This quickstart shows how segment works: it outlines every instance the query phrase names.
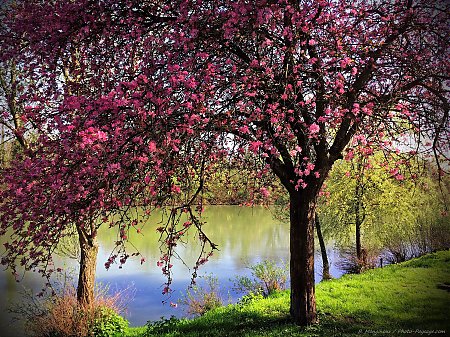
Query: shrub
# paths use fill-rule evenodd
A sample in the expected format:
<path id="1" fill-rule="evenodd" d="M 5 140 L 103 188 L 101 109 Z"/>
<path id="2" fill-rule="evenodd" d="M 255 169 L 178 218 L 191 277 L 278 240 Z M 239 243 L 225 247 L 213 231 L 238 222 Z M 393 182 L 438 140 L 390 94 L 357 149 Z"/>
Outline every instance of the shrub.
<path id="1" fill-rule="evenodd" d="M 274 260 L 265 260 L 248 268 L 251 270 L 252 278 L 245 276 L 237 276 L 234 283 L 234 290 L 248 294 L 253 293 L 259 293 L 266 297 L 277 291 L 286 289 L 286 285 L 288 277 L 288 266 L 286 263 L 282 263 L 280 267 Z"/>
<path id="2" fill-rule="evenodd" d="M 337 264 L 340 269 L 349 274 L 358 274 L 366 270 L 376 268 L 380 255 L 379 251 L 373 248 L 362 248 L 362 256 L 360 259 L 356 257 L 355 248 L 351 248 L 346 248 L 341 250 L 340 255 L 340 260 Z"/>
<path id="3" fill-rule="evenodd" d="M 211 310 L 223 305 L 223 301 L 219 293 L 219 287 L 217 278 L 210 275 L 206 276 L 199 276 L 200 281 L 205 279 L 206 287 L 203 287 L 198 285 L 194 285 L 187 290 L 186 295 L 179 302 L 186 307 L 187 314 L 193 316 L 200 316 Z"/>
<path id="4" fill-rule="evenodd" d="M 90 330 L 91 334 L 96 337 L 107 337 L 122 336 L 125 332 L 128 326 L 128 321 L 126 320 L 111 308 L 109 307 L 99 307 L 96 311 L 95 318 L 91 329 Z"/>
<path id="5" fill-rule="evenodd" d="M 123 335 L 128 325 L 127 321 L 118 314 L 124 309 L 121 301 L 122 293 L 118 293 L 114 295 L 108 295 L 108 287 L 97 285 L 94 302 L 91 306 L 80 306 L 77 301 L 76 294 L 76 288 L 71 284 L 66 284 L 54 292 L 52 295 L 38 299 L 30 294 L 28 300 L 12 311 L 21 319 L 25 319 L 25 327 L 28 333 L 33 336 L 50 337 L 63 337 L 118 336 Z"/>

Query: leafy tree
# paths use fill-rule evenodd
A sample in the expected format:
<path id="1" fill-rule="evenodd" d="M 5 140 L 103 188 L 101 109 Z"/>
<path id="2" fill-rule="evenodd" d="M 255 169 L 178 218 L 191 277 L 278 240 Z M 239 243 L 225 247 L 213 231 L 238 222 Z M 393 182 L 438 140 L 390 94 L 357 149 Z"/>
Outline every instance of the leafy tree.
<path id="1" fill-rule="evenodd" d="M 388 201 L 382 198 L 384 188 L 389 189 L 396 188 L 391 182 L 389 173 L 379 166 L 374 168 L 372 159 L 362 155 L 358 155 L 350 161 L 337 164 L 333 169 L 328 180 L 324 193 L 330 196 L 323 201 L 324 205 L 321 208 L 324 219 L 325 227 L 330 229 L 336 234 L 335 237 L 346 236 L 349 228 L 354 228 L 354 236 L 356 247 L 356 259 L 364 265 L 364 251 L 361 241 L 361 233 L 363 225 L 373 222 L 373 216 L 380 212 L 380 201 L 386 205 Z M 395 200 L 391 202 L 387 207 L 395 208 Z M 381 160 L 380 155 L 377 160 Z"/>
<path id="2" fill-rule="evenodd" d="M 401 165 L 401 173 L 399 167 L 387 166 L 381 152 L 370 158 L 358 156 L 349 161 L 343 161 L 334 166 L 332 171 L 322 192 L 326 196 L 321 199 L 320 208 L 324 227 L 332 236 L 337 238 L 344 245 L 348 244 L 349 235 L 356 244 L 356 260 L 362 267 L 365 263 L 363 251 L 365 246 L 379 251 L 386 250 L 391 252 L 395 262 L 403 261 L 408 258 L 429 252 L 435 249 L 444 248 L 449 244 L 448 237 L 448 226 L 441 227 L 440 223 L 445 223 L 446 219 L 445 210 L 448 203 L 448 189 L 446 180 L 439 181 L 435 169 L 428 164 L 420 169 Z M 439 243 L 432 243 L 433 232 L 442 238 Z M 406 179 L 407 175 L 411 174 L 412 178 Z"/>
<path id="3" fill-rule="evenodd" d="M 8 189 L 2 192 L 2 231 L 13 230 L 16 240 L 7 247 L 6 264 L 14 265 L 15 257 L 27 255 L 24 264 L 46 263 L 53 248 L 65 231 L 75 222 L 77 230 L 95 236 L 97 220 L 104 212 L 121 211 L 123 216 L 109 225 L 119 228 L 119 248 L 126 239 L 125 231 L 136 224 L 125 211 L 138 205 L 167 204 L 174 193 L 195 190 L 184 198 L 185 202 L 174 206 L 165 225 L 160 228 L 163 247 L 166 251 L 158 263 L 168 277 L 168 289 L 171 279 L 170 267 L 177 243 L 188 228 L 196 228 L 204 245 L 216 248 L 204 233 L 191 205 L 200 205 L 205 175 L 219 158 L 235 156 L 248 163 L 246 152 L 259 161 L 261 183 L 269 172 L 277 176 L 290 196 L 290 244 L 291 316 L 300 325 L 317 322 L 314 288 L 314 228 L 318 194 L 333 164 L 340 158 L 352 139 L 365 144 L 365 152 L 375 145 L 391 152 L 429 138 L 431 143 L 420 145 L 420 151 L 431 151 L 439 161 L 448 149 L 448 6 L 446 2 L 410 1 L 231 1 L 122 1 L 56 0 L 46 3 L 35 0 L 16 2 L 3 24 L 8 27 L 4 40 L 6 57 L 13 55 L 29 66 L 29 75 L 36 80 L 27 97 L 36 103 L 28 109 L 27 118 L 34 121 L 42 131 L 33 158 L 16 164 L 16 169 L 1 176 Z M 200 256 L 194 271 L 209 258 L 210 252 Z M 191 220 L 180 223 L 180 212 L 186 212 Z"/>
<path id="4" fill-rule="evenodd" d="M 23 113 L 23 102 L 18 101 L 21 91 L 21 87 L 17 80 L 17 73 L 20 71 L 13 60 L 9 60 L 9 62 L 0 62 L 0 126 L 1 130 L 0 139 L 0 166 L 6 165 L 14 156 L 14 154 L 27 147 L 27 143 L 25 131 L 25 125 L 26 120 Z"/>
<path id="5" fill-rule="evenodd" d="M 448 214 L 449 190 L 448 180 L 444 178 L 439 182 L 435 174 L 429 173 L 420 176 L 413 182 L 407 181 L 395 189 L 387 190 L 383 193 L 383 199 L 379 199 L 380 205 L 377 221 L 372 222 L 374 226 L 368 228 L 367 234 L 377 239 L 379 245 L 391 252 L 393 262 L 399 262 L 441 249 L 448 249 L 450 245 L 450 218 Z M 394 206 L 388 208 L 389 203 Z M 378 229 L 376 223 L 380 224 Z"/>

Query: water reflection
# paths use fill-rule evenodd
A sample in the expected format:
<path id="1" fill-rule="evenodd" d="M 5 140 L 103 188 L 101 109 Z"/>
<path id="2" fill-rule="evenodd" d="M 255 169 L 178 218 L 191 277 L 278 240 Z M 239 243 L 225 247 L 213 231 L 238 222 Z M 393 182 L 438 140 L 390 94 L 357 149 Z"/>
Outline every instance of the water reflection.
<path id="1" fill-rule="evenodd" d="M 205 210 L 204 219 L 207 223 L 204 228 L 211 240 L 217 244 L 219 249 L 208 263 L 200 269 L 199 275 L 212 273 L 218 278 L 221 288 L 227 291 L 232 285 L 230 279 L 237 275 L 250 275 L 247 267 L 265 259 L 288 260 L 289 254 L 289 226 L 274 220 L 270 211 L 261 207 L 250 208 L 234 206 L 210 206 Z M 113 248 L 116 237 L 115 231 L 104 227 L 99 234 L 100 248 L 97 269 L 97 281 L 110 285 L 110 291 L 134 288 L 134 296 L 129 296 L 133 291 L 127 290 L 129 299 L 127 317 L 132 326 L 145 324 L 149 320 L 154 320 L 172 315 L 182 316 L 184 312 L 161 303 L 168 297 L 162 295 L 162 286 L 165 280 L 156 264 L 160 256 L 158 239 L 160 234 L 155 231 L 161 218 L 160 214 L 155 214 L 145 226 L 142 235 L 130 232 L 130 240 L 146 258 L 146 262 L 141 266 L 140 258 L 130 259 L 120 270 L 116 264 L 106 271 L 103 265 Z M 8 303 L 18 298 L 18 292 L 22 285 L 15 282 L 7 272 L 0 272 L 0 304 L 2 312 L 0 320 L 0 331 L 6 331 L 5 327 L 8 323 L 8 316 L 5 309 Z M 177 262 L 174 267 L 174 282 L 172 287 L 175 291 L 169 301 L 176 302 L 189 283 L 191 273 L 183 263 Z M 194 266 L 200 249 L 192 234 L 187 238 L 188 244 L 179 246 L 178 252 L 188 266 Z M 26 274 L 23 285 L 38 291 L 42 281 L 38 275 Z M 338 259 L 338 253 L 330 246 L 328 250 L 333 278 L 343 274 L 334 264 Z M 76 268 L 77 261 L 66 258 L 58 258 L 57 263 L 66 265 L 66 268 Z M 316 282 L 320 281 L 321 261 L 317 243 L 316 264 Z M 236 300 L 238 295 L 231 292 L 231 299 Z"/>

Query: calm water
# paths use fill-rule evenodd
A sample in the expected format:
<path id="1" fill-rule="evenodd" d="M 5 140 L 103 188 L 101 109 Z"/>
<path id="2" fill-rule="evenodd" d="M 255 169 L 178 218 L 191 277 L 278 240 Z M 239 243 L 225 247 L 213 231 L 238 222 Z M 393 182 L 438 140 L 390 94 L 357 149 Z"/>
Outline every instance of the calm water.
<path id="1" fill-rule="evenodd" d="M 238 275 L 251 275 L 248 266 L 266 259 L 281 260 L 287 261 L 289 257 L 289 225 L 273 219 L 272 214 L 269 210 L 260 207 L 252 208 L 233 206 L 209 206 L 203 215 L 207 223 L 205 230 L 212 241 L 218 244 L 219 251 L 216 251 L 210 261 L 199 270 L 199 276 L 212 274 L 217 277 L 225 299 L 229 296 L 234 302 L 240 295 L 230 291 L 233 283 L 230 279 Z M 132 326 L 143 325 L 150 320 L 156 320 L 163 316 L 167 317 L 174 315 L 179 317 L 184 315 L 183 308 L 173 308 L 167 304 L 163 305 L 162 300 L 177 302 L 190 282 L 190 271 L 181 261 L 174 261 L 174 282 L 172 286 L 173 292 L 170 298 L 161 293 L 165 280 L 156 264 L 160 256 L 157 229 L 160 217 L 156 217 L 147 223 L 143 231 L 144 235 L 131 235 L 130 239 L 133 243 L 146 258 L 146 262 L 141 266 L 139 258 L 131 259 L 120 269 L 115 264 L 107 271 L 103 266 L 114 246 L 116 233 L 109 229 L 102 230 L 99 235 L 100 246 L 97 269 L 97 281 L 109 285 L 111 291 L 124 290 L 128 308 L 126 316 Z M 2 271 L 0 275 L 0 336 L 18 336 L 19 326 L 12 327 L 9 321 L 9 315 L 6 309 L 10 303 L 19 299 L 18 293 L 25 287 L 38 291 L 42 284 L 42 280 L 38 275 L 26 274 L 22 282 L 16 283 L 8 272 Z M 188 267 L 194 265 L 200 248 L 190 236 L 188 245 L 179 247 L 179 253 Z M 343 274 L 334 264 L 338 258 L 338 252 L 329 246 L 328 251 L 331 267 L 331 274 L 336 278 Z M 64 264 L 66 269 L 76 268 L 78 261 L 68 258 L 58 258 L 58 264 Z M 316 244 L 316 282 L 320 281 L 321 261 L 318 244 Z"/>

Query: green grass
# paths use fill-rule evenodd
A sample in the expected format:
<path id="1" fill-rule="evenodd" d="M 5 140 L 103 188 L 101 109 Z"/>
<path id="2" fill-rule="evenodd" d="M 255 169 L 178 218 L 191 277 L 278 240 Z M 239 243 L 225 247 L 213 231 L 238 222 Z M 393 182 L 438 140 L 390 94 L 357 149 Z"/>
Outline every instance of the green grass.
<path id="1" fill-rule="evenodd" d="M 138 337 L 143 336 L 146 330 L 146 327 L 129 327 L 126 336 L 129 337 Z"/>
<path id="2" fill-rule="evenodd" d="M 323 282 L 316 286 L 317 305 L 320 323 L 307 328 L 299 328 L 291 322 L 289 316 L 289 291 L 281 292 L 265 299 L 256 299 L 240 305 L 230 305 L 216 309 L 196 319 L 167 321 L 160 324 L 159 330 L 151 336 L 183 337 L 204 336 L 265 336 L 361 336 L 443 336 L 450 335 L 450 321 L 449 317 L 450 292 L 437 288 L 439 284 L 450 283 L 450 251 L 441 251 L 403 263 L 369 271 L 360 275 L 346 275 L 339 279 Z M 127 336 L 145 336 L 145 327 L 131 328 Z"/>

